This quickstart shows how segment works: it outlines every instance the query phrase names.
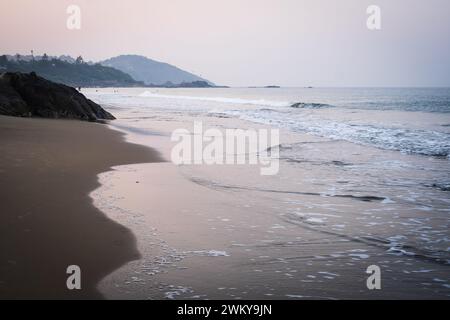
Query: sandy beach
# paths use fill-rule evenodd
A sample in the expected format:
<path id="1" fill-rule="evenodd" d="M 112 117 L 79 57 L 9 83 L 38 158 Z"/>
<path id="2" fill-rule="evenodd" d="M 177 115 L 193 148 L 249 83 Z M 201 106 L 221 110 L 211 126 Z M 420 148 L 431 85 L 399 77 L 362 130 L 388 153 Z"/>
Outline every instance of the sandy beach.
<path id="1" fill-rule="evenodd" d="M 105 125 L 78 121 L 17 118 L 0 116 L 0 183 L 2 210 L 0 217 L 0 299 L 45 299 L 49 298 L 64 299 L 84 299 L 103 298 L 96 288 L 97 282 L 107 274 L 129 261 L 139 258 L 134 235 L 125 227 L 109 219 L 92 204 L 89 193 L 99 186 L 97 174 L 108 171 L 111 166 L 132 163 L 160 161 L 158 155 L 149 148 L 125 143 L 121 133 L 108 129 Z M 74 264 L 80 266 L 82 274 L 82 290 L 68 290 L 66 286 L 66 267 Z"/>
<path id="2" fill-rule="evenodd" d="M 146 97 L 142 89 L 86 89 L 87 95 L 118 118 L 107 125 L 87 122 L 0 117 L 0 186 L 2 201 L 0 256 L 0 298 L 117 299 L 412 299 L 449 299 L 448 261 L 448 192 L 445 187 L 448 159 L 403 153 L 339 139 L 282 129 L 280 133 L 279 155 L 280 165 L 278 175 L 262 176 L 258 165 L 176 165 L 169 160 L 175 143 L 169 138 L 176 129 L 185 128 L 190 132 L 195 121 L 201 121 L 205 128 L 268 129 L 269 125 L 234 116 L 236 111 L 252 114 L 259 111 L 250 103 L 230 109 L 227 102 L 195 99 L 164 95 Z M 406 117 L 423 131 L 437 124 L 445 130 L 448 117 L 437 114 L 407 114 L 396 111 L 377 112 L 325 109 L 299 111 L 303 115 L 352 121 L 367 113 L 375 121 L 400 121 Z M 73 264 L 80 266 L 82 273 L 82 290 L 69 291 L 66 287 L 66 267 Z M 381 290 L 369 290 L 367 284 L 367 267 L 377 265 L 382 271 Z M 291 112 L 288 107 L 275 115 Z"/>

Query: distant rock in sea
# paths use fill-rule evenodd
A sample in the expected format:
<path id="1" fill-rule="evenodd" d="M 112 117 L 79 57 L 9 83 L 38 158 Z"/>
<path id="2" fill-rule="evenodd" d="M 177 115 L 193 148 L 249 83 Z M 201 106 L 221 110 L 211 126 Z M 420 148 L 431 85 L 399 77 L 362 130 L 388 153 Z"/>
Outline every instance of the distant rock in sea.
<path id="1" fill-rule="evenodd" d="M 74 88 L 61 84 L 55 83 L 38 76 L 33 72 L 28 74 L 7 72 L 0 75 L 0 115 L 27 117 L 60 118 L 77 119 L 91 121 L 103 120 L 107 119 L 110 120 L 115 119 L 113 115 L 106 111 L 99 105 L 88 99 Z"/>
<path id="2" fill-rule="evenodd" d="M 332 107 L 331 105 L 319 103 L 307 103 L 299 102 L 291 105 L 291 108 L 309 109 L 313 109 L 326 108 Z"/>
<path id="3" fill-rule="evenodd" d="M 157 85 L 153 84 L 147 85 L 147 87 L 164 88 L 207 88 L 216 87 L 211 85 L 206 81 L 194 81 L 192 82 L 183 82 L 179 84 L 175 84 L 171 82 L 167 82 L 161 85 Z"/>

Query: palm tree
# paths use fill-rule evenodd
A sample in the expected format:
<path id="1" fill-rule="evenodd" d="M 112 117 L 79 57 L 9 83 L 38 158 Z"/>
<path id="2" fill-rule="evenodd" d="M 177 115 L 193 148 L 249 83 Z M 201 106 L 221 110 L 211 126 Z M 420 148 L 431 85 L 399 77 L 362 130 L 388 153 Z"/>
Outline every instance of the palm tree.
<path id="1" fill-rule="evenodd" d="M 2 55 L 1 57 L 0 55 L 0 65 L 6 65 L 8 62 L 7 56 L 6 55 Z"/>
<path id="2" fill-rule="evenodd" d="M 84 63 L 84 61 L 81 55 L 79 56 L 78 56 L 75 62 L 76 64 L 80 64 Z"/>

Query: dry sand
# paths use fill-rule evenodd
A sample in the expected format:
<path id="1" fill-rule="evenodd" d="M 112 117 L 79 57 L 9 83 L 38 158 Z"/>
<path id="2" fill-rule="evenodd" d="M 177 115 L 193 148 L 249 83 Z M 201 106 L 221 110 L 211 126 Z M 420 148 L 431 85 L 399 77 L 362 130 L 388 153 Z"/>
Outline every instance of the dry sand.
<path id="1" fill-rule="evenodd" d="M 136 248 L 136 240 L 130 230 L 111 220 L 92 205 L 89 193 L 99 186 L 97 174 L 107 171 L 113 165 L 160 161 L 159 155 L 149 148 L 124 142 L 122 134 L 112 130 L 101 124 L 66 120 L 29 119 L 0 116 L 0 299 L 38 298 L 77 299 L 103 298 L 96 288 L 97 283 L 106 275 L 131 260 L 138 259 L 140 255 Z M 68 290 L 66 286 L 66 267 L 74 264 L 81 267 L 81 290 Z"/>

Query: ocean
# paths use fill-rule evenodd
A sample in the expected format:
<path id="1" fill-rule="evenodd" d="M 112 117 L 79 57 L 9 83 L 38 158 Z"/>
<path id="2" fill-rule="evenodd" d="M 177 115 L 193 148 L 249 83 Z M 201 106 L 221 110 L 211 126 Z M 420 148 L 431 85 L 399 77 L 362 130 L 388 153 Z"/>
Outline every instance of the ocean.
<path id="1" fill-rule="evenodd" d="M 400 152 L 440 157 L 448 157 L 450 153 L 450 88 L 231 88 L 209 89 L 119 89 L 115 92 L 90 93 L 91 98 L 103 104 L 119 107 L 133 108 L 144 114 L 155 110 L 171 112 L 188 112 L 221 117 L 230 116 L 299 132 L 376 147 L 382 149 L 395 150 Z"/>

